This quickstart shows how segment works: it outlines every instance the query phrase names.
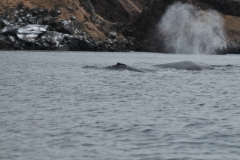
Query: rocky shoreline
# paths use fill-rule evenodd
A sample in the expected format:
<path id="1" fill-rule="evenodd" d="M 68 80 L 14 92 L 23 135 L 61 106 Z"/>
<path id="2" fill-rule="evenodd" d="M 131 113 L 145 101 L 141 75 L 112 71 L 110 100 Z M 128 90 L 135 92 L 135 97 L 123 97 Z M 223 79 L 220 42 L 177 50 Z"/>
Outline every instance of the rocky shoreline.
<path id="1" fill-rule="evenodd" d="M 13 14 L 5 13 L 0 19 L 0 50 L 51 50 L 74 51 L 122 51 L 137 50 L 132 40 L 124 38 L 120 39 L 116 39 L 116 32 L 109 32 L 108 38 L 103 41 L 94 39 L 85 32 L 82 26 L 84 23 L 78 20 L 73 16 L 70 17 L 70 20 L 64 20 L 62 19 L 58 20 L 58 16 L 62 13 L 58 10 L 48 10 L 44 8 L 38 8 L 32 9 L 26 8 L 22 5 L 18 5 L 16 9 Z"/>
<path id="2" fill-rule="evenodd" d="M 223 51 L 219 51 L 217 54 L 233 53 L 240 54 L 240 29 L 238 29 L 240 24 L 240 13 L 237 8 L 240 4 L 238 1 L 216 0 L 207 1 L 203 0 L 159 0 L 139 1 L 140 8 L 128 12 L 125 10 L 127 4 L 123 5 L 124 1 L 120 0 L 111 4 L 111 0 L 78 0 L 68 6 L 57 4 L 61 7 L 52 6 L 47 9 L 46 6 L 27 8 L 26 2 L 16 5 L 10 9 L 4 9 L 5 13 L 0 13 L 0 50 L 44 50 L 75 51 L 104 51 L 119 52 L 134 51 L 155 52 L 168 53 L 172 51 L 166 50 L 164 43 L 170 38 L 161 36 L 158 26 L 159 22 L 169 6 L 176 2 L 189 3 L 201 8 L 203 11 L 209 9 L 216 9 L 222 16 L 226 22 L 224 30 L 225 30 L 227 48 Z M 40 4 L 44 2 L 36 2 Z M 133 0 L 137 2 L 139 0 Z"/>

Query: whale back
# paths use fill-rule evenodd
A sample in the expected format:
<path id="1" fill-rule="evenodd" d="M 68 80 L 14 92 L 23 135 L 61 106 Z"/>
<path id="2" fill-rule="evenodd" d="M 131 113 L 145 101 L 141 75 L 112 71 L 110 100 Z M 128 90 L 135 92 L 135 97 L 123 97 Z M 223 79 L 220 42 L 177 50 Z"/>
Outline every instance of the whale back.
<path id="1" fill-rule="evenodd" d="M 182 61 L 180 62 L 169 63 L 163 64 L 155 65 L 155 67 L 166 68 L 180 69 L 187 70 L 194 70 L 198 71 L 203 70 L 207 70 L 214 69 L 213 67 L 203 62 L 199 62 L 187 61 Z"/>
<path id="2" fill-rule="evenodd" d="M 145 71 L 135 68 L 125 65 L 127 64 L 120 63 L 115 64 L 117 65 L 113 65 L 111 66 L 105 67 L 105 69 L 114 70 L 127 70 L 137 72 L 145 72 Z"/>

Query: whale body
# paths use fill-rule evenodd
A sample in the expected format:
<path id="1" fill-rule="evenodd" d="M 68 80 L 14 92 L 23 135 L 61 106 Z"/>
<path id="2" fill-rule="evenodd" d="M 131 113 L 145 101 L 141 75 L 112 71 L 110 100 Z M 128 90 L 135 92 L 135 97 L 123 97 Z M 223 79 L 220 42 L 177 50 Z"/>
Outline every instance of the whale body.
<path id="1" fill-rule="evenodd" d="M 210 70 L 214 69 L 214 67 L 203 62 L 184 61 L 181 61 L 179 62 L 169 63 L 154 65 L 154 67 L 163 68 L 181 69 L 184 70 L 193 70 L 197 71 L 206 70 Z M 100 68 L 93 66 L 85 66 L 84 68 L 104 69 L 111 70 L 123 70 L 121 71 L 125 70 L 137 72 L 143 72 L 143 73 L 148 71 L 152 72 L 152 69 L 151 71 L 146 69 L 143 70 L 131 67 L 125 64 L 121 63 L 117 63 L 116 65 L 108 66 L 109 67 Z"/>
<path id="2" fill-rule="evenodd" d="M 187 70 L 194 70 L 198 71 L 205 70 L 209 70 L 214 69 L 214 67 L 207 64 L 203 62 L 199 62 L 187 61 L 180 61 L 182 62 L 178 62 L 170 63 L 162 64 L 154 65 L 155 67 L 166 68 L 180 69 Z"/>
<path id="3" fill-rule="evenodd" d="M 145 71 L 138 69 L 125 65 L 127 64 L 120 63 L 115 64 L 117 65 L 113 65 L 111 66 L 105 67 L 105 69 L 114 70 L 125 70 L 137 72 L 145 72 Z"/>

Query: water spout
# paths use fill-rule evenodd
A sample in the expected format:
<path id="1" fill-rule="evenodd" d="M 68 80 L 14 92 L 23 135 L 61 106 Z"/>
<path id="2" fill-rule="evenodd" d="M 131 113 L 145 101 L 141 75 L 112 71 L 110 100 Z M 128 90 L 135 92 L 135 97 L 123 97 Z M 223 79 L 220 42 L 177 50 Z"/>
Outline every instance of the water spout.
<path id="1" fill-rule="evenodd" d="M 226 50 L 226 44 L 223 29 L 223 20 L 221 16 L 218 12 L 212 10 L 204 11 L 190 4 L 185 4 L 178 2 L 168 8 L 168 9 L 160 21 L 159 26 L 160 35 L 164 38 L 166 50 L 171 51 L 177 53 L 183 53 L 206 54 L 215 54 L 221 51 Z"/>

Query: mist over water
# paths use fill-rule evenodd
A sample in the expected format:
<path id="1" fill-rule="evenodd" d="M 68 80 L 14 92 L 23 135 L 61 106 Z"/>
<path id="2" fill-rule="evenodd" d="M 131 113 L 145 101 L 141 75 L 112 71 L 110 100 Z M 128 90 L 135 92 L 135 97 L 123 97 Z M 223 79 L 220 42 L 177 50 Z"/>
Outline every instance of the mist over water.
<path id="1" fill-rule="evenodd" d="M 226 49 L 226 44 L 223 30 L 223 26 L 224 22 L 221 16 L 218 12 L 212 10 L 204 11 L 190 4 L 185 4 L 178 2 L 168 8 L 159 25 L 160 35 L 164 37 L 165 45 L 166 49 L 173 52 L 178 53 L 201 54 L 214 54 L 218 52 L 218 51 L 222 51 Z"/>

